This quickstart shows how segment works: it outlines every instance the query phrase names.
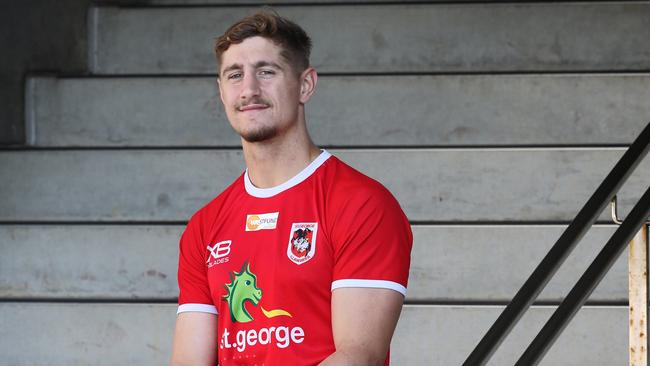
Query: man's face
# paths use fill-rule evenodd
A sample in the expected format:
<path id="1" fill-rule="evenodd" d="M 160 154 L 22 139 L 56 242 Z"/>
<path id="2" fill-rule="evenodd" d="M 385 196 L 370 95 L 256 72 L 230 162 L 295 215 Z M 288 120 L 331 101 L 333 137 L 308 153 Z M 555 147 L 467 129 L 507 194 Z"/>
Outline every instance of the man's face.
<path id="1" fill-rule="evenodd" d="M 268 39 L 256 36 L 248 38 L 238 44 L 233 44 L 222 54 L 219 73 L 219 86 L 221 98 L 228 118 L 235 131 L 245 140 L 249 142 L 265 141 L 273 138 L 295 125 L 298 120 L 301 101 L 300 94 L 300 78 L 295 71 L 280 54 L 281 48 Z"/>

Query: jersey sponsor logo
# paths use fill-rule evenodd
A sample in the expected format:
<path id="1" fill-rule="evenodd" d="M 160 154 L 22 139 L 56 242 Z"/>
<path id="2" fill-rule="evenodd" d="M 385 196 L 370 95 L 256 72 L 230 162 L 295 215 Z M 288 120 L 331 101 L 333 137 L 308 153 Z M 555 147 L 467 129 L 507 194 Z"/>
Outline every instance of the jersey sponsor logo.
<path id="1" fill-rule="evenodd" d="M 299 344 L 303 342 L 305 337 L 304 329 L 299 326 L 295 327 L 280 326 L 276 327 L 271 327 L 267 328 L 265 327 L 258 329 L 239 330 L 235 335 L 235 340 L 230 339 L 231 333 L 225 328 L 220 341 L 220 349 L 228 349 L 233 348 L 242 353 L 247 347 L 251 347 L 257 345 L 264 345 L 273 344 L 279 348 L 288 348 L 292 343 Z"/>
<path id="2" fill-rule="evenodd" d="M 212 246 L 208 245 L 207 249 L 209 253 L 206 263 L 207 267 L 210 268 L 215 265 L 228 262 L 229 260 L 228 254 L 230 254 L 232 241 L 230 240 L 218 242 Z"/>
<path id="3" fill-rule="evenodd" d="M 272 344 L 279 348 L 288 348 L 292 343 L 299 344 L 304 341 L 305 333 L 302 327 L 277 326 L 268 328 L 264 327 L 257 329 L 242 329 L 236 332 L 232 340 L 230 331 L 225 327 L 220 342 L 220 349 L 234 349 L 239 352 L 243 352 L 248 347 L 259 345 L 263 346 Z M 257 307 L 262 299 L 263 291 L 257 284 L 257 276 L 251 271 L 249 263 L 245 262 L 239 272 L 234 271 L 229 273 L 231 282 L 225 285 L 227 293 L 222 299 L 228 303 L 232 323 L 247 323 L 255 320 L 246 307 L 247 302 Z M 282 316 L 293 317 L 290 313 L 282 309 L 267 310 L 260 306 L 263 315 L 268 318 Z"/>
<path id="4" fill-rule="evenodd" d="M 262 297 L 262 290 L 257 285 L 257 277 L 250 269 L 249 263 L 245 262 L 242 266 L 240 272 L 230 272 L 230 283 L 225 285 L 227 293 L 223 298 L 227 302 L 232 322 L 239 322 L 244 323 L 253 321 L 253 318 L 247 309 L 245 304 L 250 303 L 254 306 L 258 305 Z M 293 317 L 290 313 L 282 309 L 277 309 L 268 311 L 261 307 L 262 312 L 267 318 L 271 318 L 279 316 L 284 316 Z"/>
<path id="5" fill-rule="evenodd" d="M 270 230 L 276 229 L 279 212 L 272 212 L 274 213 L 256 214 L 247 215 L 245 229 L 245 231 L 249 231 Z"/>
<path id="6" fill-rule="evenodd" d="M 316 248 L 316 236 L 318 227 L 318 223 L 293 223 L 291 230 L 287 251 L 288 258 L 293 262 L 299 265 L 308 261 L 314 257 Z"/>

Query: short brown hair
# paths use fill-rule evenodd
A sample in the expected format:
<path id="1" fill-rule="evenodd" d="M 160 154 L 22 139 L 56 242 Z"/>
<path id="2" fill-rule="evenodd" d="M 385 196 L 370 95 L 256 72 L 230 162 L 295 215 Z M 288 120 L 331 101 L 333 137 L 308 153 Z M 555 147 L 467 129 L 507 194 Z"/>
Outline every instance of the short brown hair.
<path id="1" fill-rule="evenodd" d="M 311 40 L 304 30 L 297 24 L 287 19 L 279 16 L 274 10 L 267 9 L 242 19 L 233 25 L 221 36 L 217 40 L 215 46 L 215 50 L 218 62 L 220 63 L 222 55 L 231 45 L 240 43 L 249 37 L 260 36 L 269 39 L 282 48 L 281 54 L 283 58 L 299 72 L 304 71 L 310 64 L 309 60 L 311 49 Z"/>

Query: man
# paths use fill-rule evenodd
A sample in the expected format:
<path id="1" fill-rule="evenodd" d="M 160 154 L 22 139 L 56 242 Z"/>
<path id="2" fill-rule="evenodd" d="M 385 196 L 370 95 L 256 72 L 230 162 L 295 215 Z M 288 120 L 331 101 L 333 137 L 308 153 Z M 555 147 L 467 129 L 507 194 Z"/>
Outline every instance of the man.
<path id="1" fill-rule="evenodd" d="M 305 105 L 313 95 L 317 84 L 317 73 L 309 64 L 311 40 L 299 26 L 271 12 L 262 12 L 241 20 L 217 40 L 216 50 L 219 66 L 218 83 L 222 102 L 232 127 L 241 137 L 247 169 L 234 183 L 192 217 L 181 239 L 178 277 L 180 291 L 171 365 L 388 365 L 388 349 L 401 309 L 406 289 L 412 239 L 409 223 L 395 199 L 385 188 L 314 145 L 308 134 L 305 119 Z"/>

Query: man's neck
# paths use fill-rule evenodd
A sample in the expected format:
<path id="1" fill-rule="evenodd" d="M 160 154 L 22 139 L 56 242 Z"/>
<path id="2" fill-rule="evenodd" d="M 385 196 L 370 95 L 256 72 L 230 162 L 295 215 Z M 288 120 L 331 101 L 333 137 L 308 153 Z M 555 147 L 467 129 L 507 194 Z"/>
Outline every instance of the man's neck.
<path id="1" fill-rule="evenodd" d="M 296 175 L 311 163 L 321 152 L 319 148 L 314 144 L 306 133 L 304 135 L 294 139 L 283 139 L 279 141 L 274 140 L 254 143 L 243 142 L 243 149 L 249 177 L 254 186 L 260 188 L 269 188 L 277 186 L 287 181 Z"/>

